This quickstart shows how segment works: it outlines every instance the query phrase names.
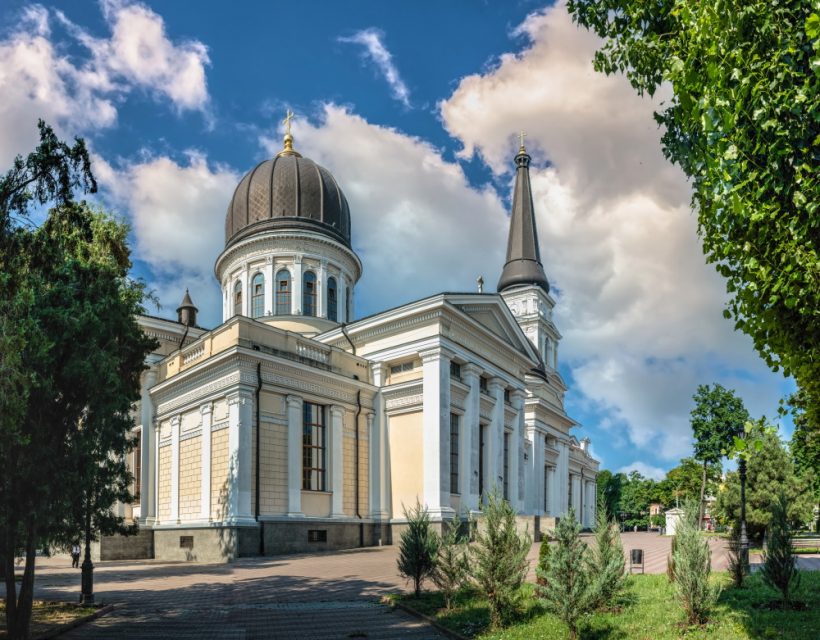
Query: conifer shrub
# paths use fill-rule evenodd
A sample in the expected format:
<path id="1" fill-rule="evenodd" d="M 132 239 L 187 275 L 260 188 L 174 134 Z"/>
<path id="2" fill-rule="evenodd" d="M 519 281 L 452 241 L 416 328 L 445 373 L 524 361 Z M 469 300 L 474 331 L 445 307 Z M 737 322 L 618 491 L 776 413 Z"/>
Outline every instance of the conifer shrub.
<path id="1" fill-rule="evenodd" d="M 423 581 L 431 576 L 434 570 L 439 546 L 439 537 L 431 527 L 429 515 L 426 506 L 422 507 L 417 500 L 415 507 L 405 508 L 404 513 L 407 523 L 407 528 L 401 535 L 397 565 L 401 576 L 413 582 L 415 597 L 420 595 Z"/>
<path id="2" fill-rule="evenodd" d="M 731 529 L 728 547 L 729 551 L 728 556 L 728 570 L 733 582 L 734 588 L 742 588 L 747 569 L 743 561 L 741 549 L 740 530 L 739 523 L 735 522 Z"/>
<path id="3" fill-rule="evenodd" d="M 768 544 L 763 554 L 764 563 L 761 572 L 765 583 L 771 587 L 781 592 L 782 608 L 789 608 L 792 603 L 792 592 L 799 587 L 800 575 L 796 567 L 796 560 L 792 543 L 792 534 L 788 516 L 788 500 L 782 491 L 778 495 L 771 508 L 771 519 L 768 531 Z"/>
<path id="4" fill-rule="evenodd" d="M 466 557 L 466 541 L 460 533 L 460 520 L 454 519 L 444 527 L 439 546 L 434 570 L 430 577 L 445 597 L 445 609 L 450 610 L 455 596 L 463 586 L 467 576 L 468 563 Z"/>
<path id="5" fill-rule="evenodd" d="M 488 494 L 487 502 L 483 508 L 483 522 L 476 527 L 475 542 L 470 549 L 471 569 L 471 576 L 479 591 L 488 599 L 491 626 L 500 627 L 513 615 L 517 605 L 521 586 L 525 580 L 529 566 L 526 556 L 531 545 L 531 538 L 528 532 L 520 534 L 516 528 L 515 513 L 511 505 L 494 490 Z"/>
<path id="6" fill-rule="evenodd" d="M 550 551 L 549 536 L 545 533 L 542 537 L 539 548 L 539 554 L 536 572 L 536 584 L 543 584 L 540 573 L 546 570 L 546 563 L 548 559 Z"/>
<path id="7" fill-rule="evenodd" d="M 556 543 L 547 555 L 544 569 L 538 568 L 537 574 L 541 581 L 536 587 L 536 593 L 545 608 L 556 616 L 568 627 L 570 640 L 578 639 L 580 620 L 594 609 L 596 603 L 595 590 L 587 556 L 588 552 L 587 546 L 580 538 L 581 526 L 575 519 L 574 510 L 570 509 L 566 517 L 560 518 L 552 535 Z"/>
<path id="8" fill-rule="evenodd" d="M 710 585 L 709 580 L 711 572 L 711 554 L 707 540 L 700 535 L 698 524 L 699 506 L 696 501 L 690 501 L 684 507 L 684 512 L 676 526 L 676 546 L 672 555 L 675 592 L 684 609 L 689 625 L 702 624 L 707 621 L 709 612 L 718 599 L 719 589 Z"/>
<path id="9" fill-rule="evenodd" d="M 677 547 L 677 536 L 673 535 L 671 541 L 671 546 L 670 553 L 667 557 L 667 576 L 670 582 L 675 582 L 675 577 L 674 569 L 675 567 L 674 558 Z"/>
<path id="10" fill-rule="evenodd" d="M 597 508 L 595 530 L 596 547 L 589 552 L 590 560 L 590 567 L 594 597 L 594 607 L 611 609 L 616 606 L 626 587 L 625 558 L 618 525 L 615 521 L 608 518 L 604 501 L 600 499 Z"/>

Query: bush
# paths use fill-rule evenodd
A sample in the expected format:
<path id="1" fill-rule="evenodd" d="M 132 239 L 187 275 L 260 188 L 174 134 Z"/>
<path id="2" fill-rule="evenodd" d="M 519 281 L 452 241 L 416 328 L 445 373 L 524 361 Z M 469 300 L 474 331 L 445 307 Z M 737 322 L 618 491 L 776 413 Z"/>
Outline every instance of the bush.
<path id="1" fill-rule="evenodd" d="M 732 527 L 729 540 L 728 569 L 735 588 L 742 588 L 747 569 L 741 551 L 740 528 L 739 523 L 735 523 Z"/>
<path id="2" fill-rule="evenodd" d="M 401 576 L 413 582 L 416 598 L 420 595 L 422 582 L 433 573 L 439 545 L 439 536 L 431 529 L 428 511 L 417 502 L 415 507 L 408 510 L 404 508 L 404 513 L 408 527 L 401 535 L 399 549 L 398 568 Z"/>
<path id="3" fill-rule="evenodd" d="M 550 553 L 549 536 L 544 533 L 539 548 L 539 556 L 536 571 L 536 584 L 544 584 L 539 574 L 546 570 L 546 564 Z"/>
<path id="4" fill-rule="evenodd" d="M 595 608 L 613 608 L 624 591 L 626 582 L 625 569 L 625 557 L 617 523 L 608 519 L 604 503 L 600 499 L 597 510 L 595 530 L 596 547 L 590 554 L 590 567 Z"/>
<path id="5" fill-rule="evenodd" d="M 684 608 L 689 624 L 702 624 L 707 620 L 709 611 L 717 600 L 719 589 L 713 587 L 708 583 L 711 572 L 711 553 L 707 541 L 700 534 L 698 524 L 699 506 L 696 501 L 690 501 L 684 507 L 684 512 L 676 526 L 676 547 L 672 555 L 675 591 Z"/>
<path id="6" fill-rule="evenodd" d="M 764 563 L 762 569 L 762 575 L 765 582 L 771 587 L 781 592 L 783 608 L 789 608 L 791 600 L 791 592 L 799 587 L 800 576 L 796 566 L 796 560 L 792 543 L 792 536 L 788 516 L 788 502 L 784 493 L 780 493 L 772 506 L 770 526 L 768 532 L 768 545 L 763 554 Z"/>
<path id="7" fill-rule="evenodd" d="M 516 529 L 515 512 L 509 503 L 501 498 L 496 490 L 488 494 L 487 502 L 483 509 L 483 526 L 476 527 L 475 543 L 470 550 L 472 562 L 471 574 L 478 588 L 488 600 L 491 626 L 496 627 L 501 626 L 514 610 L 516 606 L 520 588 L 524 581 L 529 567 L 526 557 L 531 544 L 531 539 L 528 533 L 521 535 Z"/>
<path id="8" fill-rule="evenodd" d="M 556 543 L 547 556 L 545 570 L 537 569 L 537 574 L 541 581 L 535 591 L 546 609 L 555 615 L 568 626 L 570 640 L 578 639 L 578 625 L 583 616 L 591 612 L 596 604 L 595 589 L 587 560 L 587 547 L 579 538 L 581 527 L 575 519 L 574 511 L 570 509 L 567 516 L 560 519 L 553 533 Z"/>
<path id="9" fill-rule="evenodd" d="M 460 590 L 464 583 L 467 575 L 466 544 L 464 538 L 459 534 L 460 520 L 454 519 L 445 526 L 438 550 L 435 566 L 431 578 L 444 596 L 446 609 L 451 610 L 454 596 Z"/>
<path id="10" fill-rule="evenodd" d="M 675 553 L 677 549 L 677 537 L 676 535 L 671 538 L 671 548 L 670 553 L 667 557 L 667 576 L 670 582 L 675 582 L 675 563 L 674 559 Z"/>

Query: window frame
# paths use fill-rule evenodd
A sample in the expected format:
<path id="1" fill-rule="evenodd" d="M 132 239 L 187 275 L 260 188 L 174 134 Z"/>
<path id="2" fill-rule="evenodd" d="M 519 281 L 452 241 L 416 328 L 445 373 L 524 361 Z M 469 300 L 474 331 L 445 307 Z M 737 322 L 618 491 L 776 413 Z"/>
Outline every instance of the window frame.
<path id="1" fill-rule="evenodd" d="M 326 406 L 305 401 L 303 405 L 302 446 L 302 477 L 301 490 L 327 492 L 327 435 Z"/>
<path id="2" fill-rule="evenodd" d="M 292 276 L 290 272 L 287 268 L 281 268 L 276 272 L 274 286 L 274 313 L 277 315 L 292 315 Z M 280 282 L 284 282 L 283 274 L 287 276 L 287 287 L 283 292 L 280 288 Z"/>
<path id="3" fill-rule="evenodd" d="M 233 289 L 232 299 L 233 301 L 233 315 L 235 316 L 242 315 L 243 297 L 243 289 L 241 280 L 236 280 Z"/>
<path id="4" fill-rule="evenodd" d="M 263 272 L 257 272 L 253 277 L 251 281 L 251 317 L 256 318 L 263 317 L 265 312 L 265 278 Z M 257 287 L 261 288 L 261 293 L 257 293 Z"/>
<path id="5" fill-rule="evenodd" d="M 450 493 L 456 495 L 460 495 L 459 486 L 459 453 L 460 415 L 452 412 L 450 415 Z"/>
<path id="6" fill-rule="evenodd" d="M 329 276 L 327 283 L 327 303 L 326 318 L 332 321 L 338 322 L 338 282 L 334 276 Z M 333 295 L 331 297 L 331 291 Z"/>
<path id="7" fill-rule="evenodd" d="M 318 280 L 314 271 L 306 270 L 302 276 L 302 315 L 313 317 L 317 317 L 317 288 Z M 309 290 L 308 284 L 312 285 Z"/>

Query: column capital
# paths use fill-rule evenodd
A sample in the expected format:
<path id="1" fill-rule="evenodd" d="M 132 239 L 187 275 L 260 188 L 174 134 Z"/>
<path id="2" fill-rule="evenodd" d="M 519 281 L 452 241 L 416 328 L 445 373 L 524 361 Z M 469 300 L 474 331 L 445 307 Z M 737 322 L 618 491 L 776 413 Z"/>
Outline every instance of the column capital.
<path id="1" fill-rule="evenodd" d="M 505 389 L 505 384 L 502 378 L 496 377 L 490 377 L 487 384 L 489 392 L 493 392 L 499 389 Z"/>
<path id="2" fill-rule="evenodd" d="M 160 424 L 159 420 L 155 417 L 152 418 L 152 423 L 153 429 L 156 434 L 158 434 L 160 430 Z"/>
<path id="3" fill-rule="evenodd" d="M 467 363 L 462 365 L 461 364 L 461 369 L 462 377 L 468 377 L 473 376 L 477 377 L 481 375 L 482 370 L 479 366 L 474 363 Z"/>
<path id="4" fill-rule="evenodd" d="M 200 405 L 200 412 L 202 416 L 209 415 L 212 413 L 213 407 L 213 402 L 207 402 Z"/>
<path id="5" fill-rule="evenodd" d="M 370 365 L 371 374 L 373 382 L 376 386 L 383 386 L 386 380 L 387 364 L 384 362 L 371 362 Z"/>
<path id="6" fill-rule="evenodd" d="M 436 346 L 431 348 L 420 351 L 419 354 L 423 364 L 443 359 L 453 359 L 454 353 L 444 347 Z"/>
<path id="7" fill-rule="evenodd" d="M 303 399 L 301 396 L 293 395 L 288 395 L 286 398 L 288 409 L 295 408 L 300 408 L 303 404 Z"/>
<path id="8" fill-rule="evenodd" d="M 375 418 L 375 414 L 371 412 L 369 412 L 365 414 L 366 421 L 369 430 L 372 426 Z"/>
<path id="9" fill-rule="evenodd" d="M 181 415 L 177 414 L 170 418 L 170 424 L 172 428 L 176 428 L 180 426 L 181 420 Z"/>
<path id="10" fill-rule="evenodd" d="M 245 404 L 251 401 L 252 397 L 252 393 L 248 390 L 240 389 L 241 390 L 234 391 L 227 394 L 226 397 L 229 406 L 240 404 Z"/>
<path id="11" fill-rule="evenodd" d="M 337 418 L 343 416 L 345 411 L 343 407 L 338 405 L 330 405 L 330 412 L 332 416 Z M 288 396 L 289 403 L 291 396 Z"/>

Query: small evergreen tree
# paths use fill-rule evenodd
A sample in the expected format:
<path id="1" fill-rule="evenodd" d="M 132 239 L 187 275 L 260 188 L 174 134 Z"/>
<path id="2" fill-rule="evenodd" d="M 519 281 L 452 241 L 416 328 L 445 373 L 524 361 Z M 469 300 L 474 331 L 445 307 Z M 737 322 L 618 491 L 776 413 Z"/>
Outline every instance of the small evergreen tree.
<path id="1" fill-rule="evenodd" d="M 454 596 L 461 588 L 466 580 L 467 574 L 466 546 L 465 541 L 459 530 L 461 521 L 454 519 L 445 526 L 438 550 L 435 566 L 431 578 L 444 596 L 446 609 L 451 610 Z"/>
<path id="2" fill-rule="evenodd" d="M 439 545 L 439 536 L 431 529 L 429 514 L 426 507 L 422 507 L 418 501 L 414 507 L 404 510 L 404 514 L 407 521 L 407 528 L 401 535 L 399 549 L 398 568 L 401 576 L 413 581 L 415 597 L 420 595 L 423 581 L 433 574 Z"/>
<path id="3" fill-rule="evenodd" d="M 800 576 L 797 569 L 788 517 L 788 501 L 784 494 L 780 493 L 772 506 L 770 526 L 768 532 L 768 545 L 763 554 L 764 563 L 762 569 L 762 575 L 765 582 L 771 587 L 780 591 L 782 595 L 782 604 L 784 609 L 789 607 L 791 602 L 791 593 L 799 586 Z"/>
<path id="4" fill-rule="evenodd" d="M 537 595 L 547 610 L 554 614 L 569 627 L 569 640 L 578 639 L 578 628 L 581 618 L 593 610 L 596 600 L 587 558 L 587 548 L 580 538 L 581 526 L 575 519 L 574 512 L 571 508 L 567 516 L 560 519 L 553 533 L 556 543 L 547 556 L 545 570 L 537 569 L 537 574 L 542 582 L 536 588 Z"/>
<path id="5" fill-rule="evenodd" d="M 684 511 L 675 528 L 677 542 L 675 550 L 672 555 L 675 591 L 684 608 L 689 624 L 701 624 L 706 621 L 710 610 L 716 601 L 720 591 L 709 584 L 709 579 L 711 572 L 711 553 L 707 542 L 700 534 L 698 524 L 699 505 L 695 502 L 690 500 L 684 507 Z"/>
<path id="6" fill-rule="evenodd" d="M 735 588 L 742 588 L 744 579 L 746 574 L 746 569 L 741 552 L 740 529 L 739 525 L 736 521 L 732 527 L 729 542 L 728 569 Z"/>
<path id="7" fill-rule="evenodd" d="M 671 546 L 670 553 L 667 557 L 667 576 L 670 582 L 675 582 L 675 563 L 674 559 L 677 548 L 677 536 L 673 535 L 671 541 Z"/>
<path id="8" fill-rule="evenodd" d="M 487 502 L 483 509 L 484 518 L 481 526 L 476 527 L 475 543 L 470 550 L 472 563 L 471 576 L 479 589 L 488 600 L 492 627 L 501 626 L 514 610 L 518 600 L 520 588 L 524 581 L 529 567 L 526 557 L 531 545 L 531 538 L 527 532 L 522 535 L 516 529 L 515 512 L 509 503 L 494 490 L 488 494 Z"/>
<path id="9" fill-rule="evenodd" d="M 540 573 L 546 570 L 546 565 L 550 552 L 549 536 L 545 533 L 542 538 L 539 548 L 539 555 L 536 573 L 536 584 L 544 584 L 540 575 Z"/>
<path id="10" fill-rule="evenodd" d="M 612 608 L 626 587 L 625 564 L 625 557 L 617 523 L 608 519 L 605 503 L 599 498 L 597 510 L 595 531 L 596 547 L 590 554 L 590 568 L 593 581 L 592 587 L 594 594 L 595 608 Z"/>

